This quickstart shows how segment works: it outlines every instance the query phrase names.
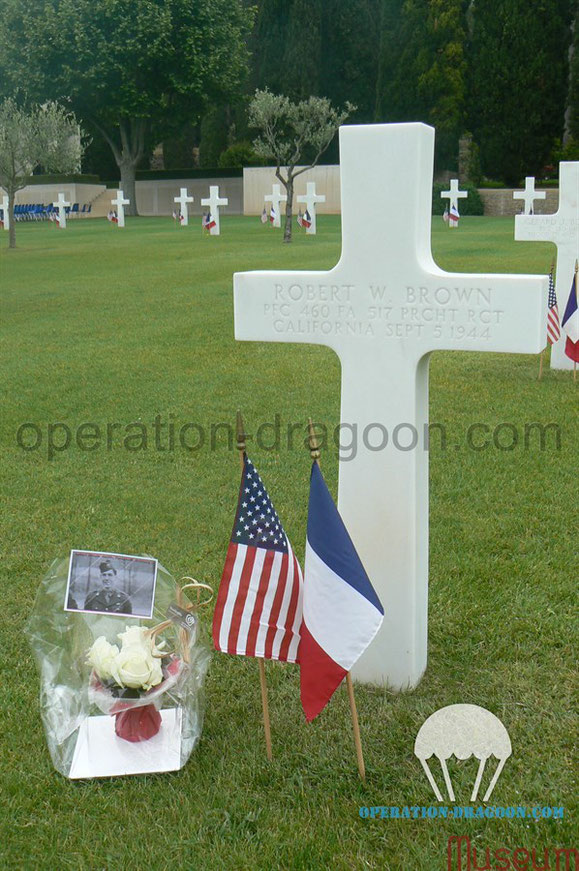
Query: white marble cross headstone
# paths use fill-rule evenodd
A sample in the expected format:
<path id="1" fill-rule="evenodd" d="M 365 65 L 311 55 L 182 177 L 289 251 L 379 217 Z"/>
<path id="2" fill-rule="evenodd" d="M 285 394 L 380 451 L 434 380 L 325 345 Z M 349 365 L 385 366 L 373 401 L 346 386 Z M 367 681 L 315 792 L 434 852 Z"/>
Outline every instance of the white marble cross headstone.
<path id="1" fill-rule="evenodd" d="M 58 220 L 60 228 L 66 228 L 66 208 L 70 206 L 70 202 L 66 201 L 64 194 L 61 191 L 58 196 L 58 201 L 54 202 L 53 205 L 58 211 Z"/>
<path id="2" fill-rule="evenodd" d="M 10 230 L 10 219 L 9 200 L 8 196 L 3 196 L 1 207 L 3 212 L 3 222 L 4 230 Z"/>
<path id="3" fill-rule="evenodd" d="M 546 199 L 546 191 L 536 191 L 534 186 L 535 184 L 535 177 L 525 177 L 525 190 L 513 190 L 513 199 L 524 199 L 524 215 L 530 215 L 533 211 L 533 203 L 535 199 Z"/>
<path id="4" fill-rule="evenodd" d="M 520 241 L 549 241 L 557 246 L 556 292 L 560 319 L 562 320 L 572 283 L 574 272 L 575 261 L 579 256 L 579 162 L 561 162 L 559 166 L 559 208 L 555 214 L 545 215 L 515 215 L 515 240 Z M 573 368 L 573 362 L 564 353 L 566 337 L 562 329 L 560 338 L 551 348 L 551 368 L 563 370 Z"/>
<path id="5" fill-rule="evenodd" d="M 306 233 L 311 234 L 316 234 L 316 203 L 322 203 L 326 201 L 325 195 L 316 195 L 315 182 L 308 182 L 306 186 L 306 194 L 304 195 L 297 196 L 297 203 L 306 203 L 306 208 L 309 213 L 311 221 L 310 226 L 306 229 Z"/>
<path id="6" fill-rule="evenodd" d="M 124 206 L 130 203 L 129 199 L 124 198 L 124 193 L 122 189 L 118 189 L 116 199 L 111 200 L 111 204 L 116 207 L 117 217 L 117 224 L 120 228 L 125 226 L 125 219 Z"/>
<path id="7" fill-rule="evenodd" d="M 179 203 L 180 213 L 182 217 L 181 224 L 184 226 L 188 226 L 188 203 L 192 203 L 195 199 L 191 196 L 189 196 L 186 188 L 180 188 L 180 197 L 174 197 L 174 202 Z"/>
<path id="8" fill-rule="evenodd" d="M 287 196 L 281 193 L 281 188 L 279 184 L 274 184 L 272 188 L 272 195 L 264 195 L 264 202 L 271 202 L 274 212 L 274 216 L 273 227 L 281 227 L 281 211 L 280 204 L 283 202 L 287 202 Z"/>
<path id="9" fill-rule="evenodd" d="M 220 228 L 219 207 L 228 205 L 228 199 L 219 197 L 219 186 L 210 186 L 210 193 L 209 198 L 201 199 L 201 206 L 209 206 L 211 216 L 215 224 L 209 231 L 211 235 L 220 235 Z"/>
<path id="10" fill-rule="evenodd" d="M 458 198 L 466 198 L 468 195 L 468 191 L 459 191 L 459 183 L 458 179 L 450 179 L 450 190 L 441 192 L 441 198 L 447 198 L 450 200 L 449 207 L 449 212 L 451 216 L 453 207 L 459 212 L 458 205 Z M 449 223 L 448 221 L 449 228 L 456 228 L 458 224 L 457 220 L 453 220 L 449 215 Z"/>
<path id="11" fill-rule="evenodd" d="M 432 350 L 494 351 L 536 353 L 546 344 L 547 276 L 446 273 L 435 264 L 430 249 L 434 130 L 424 124 L 344 126 L 340 130 L 342 253 L 338 264 L 329 271 L 280 272 L 262 271 L 234 275 L 235 336 L 240 340 L 313 343 L 330 346 L 339 356 L 342 369 L 341 422 L 356 432 L 357 453 L 340 458 L 338 506 L 369 576 L 384 606 L 385 618 L 379 634 L 353 670 L 359 680 L 389 684 L 400 689 L 416 685 L 426 667 L 428 562 L 428 457 L 424 441 L 428 417 L 428 360 Z"/>

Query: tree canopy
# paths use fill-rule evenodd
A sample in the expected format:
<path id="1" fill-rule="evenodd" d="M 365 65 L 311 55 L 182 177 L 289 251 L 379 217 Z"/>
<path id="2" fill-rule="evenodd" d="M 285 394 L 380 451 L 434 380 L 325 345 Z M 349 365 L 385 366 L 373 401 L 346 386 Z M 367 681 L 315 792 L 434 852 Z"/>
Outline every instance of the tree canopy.
<path id="1" fill-rule="evenodd" d="M 247 40 L 252 22 L 252 11 L 239 0 L 60 0 L 4 0 L 3 18 L 0 24 L 0 52 L 5 70 L 11 81 L 36 99 L 64 99 L 89 126 L 106 138 L 120 169 L 122 186 L 134 206 L 134 172 L 143 156 L 148 136 L 157 142 L 169 131 L 178 130 L 186 121 L 197 120 L 210 105 L 234 99 L 241 91 L 248 60 Z"/>
<path id="2" fill-rule="evenodd" d="M 0 105 L 0 185 L 6 190 L 9 199 L 10 233 L 9 247 L 15 247 L 14 199 L 16 192 L 28 184 L 35 168 L 41 165 L 48 172 L 72 173 L 79 170 L 82 152 L 81 132 L 78 123 L 72 114 L 54 102 L 29 108 L 20 107 L 13 98 L 7 98 Z"/>
<path id="3" fill-rule="evenodd" d="M 284 238 L 285 243 L 291 241 L 291 222 L 294 179 L 302 173 L 316 165 L 319 159 L 334 137 L 339 127 L 356 107 L 348 103 L 343 111 L 335 109 L 327 98 L 313 96 L 295 103 L 286 96 L 273 94 L 267 90 L 257 90 L 249 106 L 249 123 L 260 132 L 253 144 L 256 154 L 273 158 L 276 164 L 276 175 L 286 189 L 287 193 Z M 304 160 L 306 165 L 298 166 Z"/>

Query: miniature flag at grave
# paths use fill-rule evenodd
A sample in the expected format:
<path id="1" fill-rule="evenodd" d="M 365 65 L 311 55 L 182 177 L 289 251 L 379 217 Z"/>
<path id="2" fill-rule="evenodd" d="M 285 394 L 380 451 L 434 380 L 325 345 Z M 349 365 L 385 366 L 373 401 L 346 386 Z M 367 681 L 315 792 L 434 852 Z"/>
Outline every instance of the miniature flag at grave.
<path id="1" fill-rule="evenodd" d="M 445 207 L 442 217 L 444 222 L 447 223 L 448 223 L 449 219 L 449 214 L 448 209 L 449 208 Z"/>
<path id="2" fill-rule="evenodd" d="M 116 213 L 112 210 L 110 210 L 107 216 L 108 221 L 112 223 L 118 223 L 118 217 Z"/>
<path id="3" fill-rule="evenodd" d="M 301 569 L 269 496 L 257 471 L 244 451 L 242 477 L 234 525 L 218 594 L 213 623 L 213 642 L 217 650 L 227 653 L 291 662 L 297 661 L 302 615 L 302 600 L 303 582 Z"/>
<path id="4" fill-rule="evenodd" d="M 264 208 L 261 215 L 261 221 L 264 225 L 265 224 L 268 222 L 268 218 L 265 206 Z"/>
<path id="5" fill-rule="evenodd" d="M 384 617 L 383 607 L 370 581 L 324 481 L 319 465 L 315 460 L 311 471 L 305 566 L 303 619 L 299 654 L 301 695 L 303 709 L 308 721 L 313 720 L 327 704 L 336 689 L 376 635 Z"/>
<path id="6" fill-rule="evenodd" d="M 216 226 L 216 222 L 212 217 L 210 210 L 207 213 L 203 215 L 202 220 L 202 224 L 205 230 L 209 231 Z"/>
<path id="7" fill-rule="evenodd" d="M 577 298 L 577 262 L 576 265 L 570 292 L 565 311 L 561 324 L 566 335 L 565 355 L 575 363 L 579 362 L 579 314 Z"/>
<path id="8" fill-rule="evenodd" d="M 274 225 L 276 220 L 276 212 L 273 206 L 270 206 L 269 220 L 272 225 Z"/>
<path id="9" fill-rule="evenodd" d="M 558 340 L 560 336 L 560 326 L 557 299 L 553 279 L 553 266 L 550 271 L 549 278 L 548 303 L 547 332 L 548 343 L 552 344 Z"/>
<path id="10" fill-rule="evenodd" d="M 451 207 L 449 215 L 449 226 L 457 226 L 460 217 L 457 206 L 453 204 Z"/>
<path id="11" fill-rule="evenodd" d="M 306 211 L 302 218 L 302 226 L 307 229 L 311 226 L 311 218 L 310 214 L 308 210 L 306 210 Z"/>
<path id="12" fill-rule="evenodd" d="M 303 225 L 303 214 L 301 208 L 300 209 L 296 218 L 298 225 L 298 226 L 302 227 Z"/>

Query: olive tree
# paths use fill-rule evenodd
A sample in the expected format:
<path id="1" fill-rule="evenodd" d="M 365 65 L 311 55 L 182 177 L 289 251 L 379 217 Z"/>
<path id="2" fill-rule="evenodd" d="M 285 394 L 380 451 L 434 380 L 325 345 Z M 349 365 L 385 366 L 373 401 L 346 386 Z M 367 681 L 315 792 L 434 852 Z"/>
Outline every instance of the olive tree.
<path id="1" fill-rule="evenodd" d="M 0 185 L 8 194 L 10 223 L 9 236 L 9 248 L 15 248 L 14 204 L 16 192 L 28 184 L 35 168 L 41 165 L 45 171 L 68 173 L 79 171 L 83 147 L 80 128 L 74 116 L 64 108 L 55 102 L 29 108 L 20 107 L 12 98 L 7 98 L 0 105 Z"/>
<path id="2" fill-rule="evenodd" d="M 292 204 L 295 178 L 317 165 L 321 156 L 330 144 L 339 127 L 356 108 L 348 102 L 342 111 L 333 107 L 327 98 L 313 96 L 299 102 L 293 102 L 286 96 L 273 94 L 266 89 L 256 91 L 250 103 L 248 112 L 250 125 L 258 130 L 260 135 L 253 142 L 256 153 L 265 158 L 273 158 L 276 164 L 276 176 L 285 188 L 287 194 L 283 242 L 290 242 L 292 231 Z"/>

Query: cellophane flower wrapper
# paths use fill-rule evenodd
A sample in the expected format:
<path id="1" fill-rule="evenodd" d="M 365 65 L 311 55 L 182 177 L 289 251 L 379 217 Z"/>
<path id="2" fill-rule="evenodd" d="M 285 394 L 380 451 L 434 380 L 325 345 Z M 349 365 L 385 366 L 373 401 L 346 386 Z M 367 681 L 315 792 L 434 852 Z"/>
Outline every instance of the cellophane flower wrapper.
<path id="1" fill-rule="evenodd" d="M 87 654 L 96 639 L 104 635 L 109 642 L 118 644 L 118 635 L 128 627 L 138 626 L 150 629 L 165 620 L 168 606 L 176 601 L 177 583 L 169 572 L 158 564 L 152 620 L 137 617 L 115 616 L 64 610 L 69 567 L 69 557 L 54 560 L 39 587 L 31 614 L 25 630 L 35 656 L 40 674 L 40 711 L 50 755 L 55 768 L 69 778 L 80 729 L 87 718 L 103 713 L 111 716 L 123 710 L 153 704 L 159 709 L 179 709 L 180 747 L 180 768 L 186 763 L 201 736 L 204 712 L 204 680 L 210 660 L 210 650 L 199 640 L 199 621 L 189 634 L 172 625 L 163 634 L 170 653 L 164 660 L 164 681 L 157 687 L 136 693 L 137 698 L 119 696 L 100 681 L 87 660 Z M 142 751 L 146 753 L 146 740 Z"/>

